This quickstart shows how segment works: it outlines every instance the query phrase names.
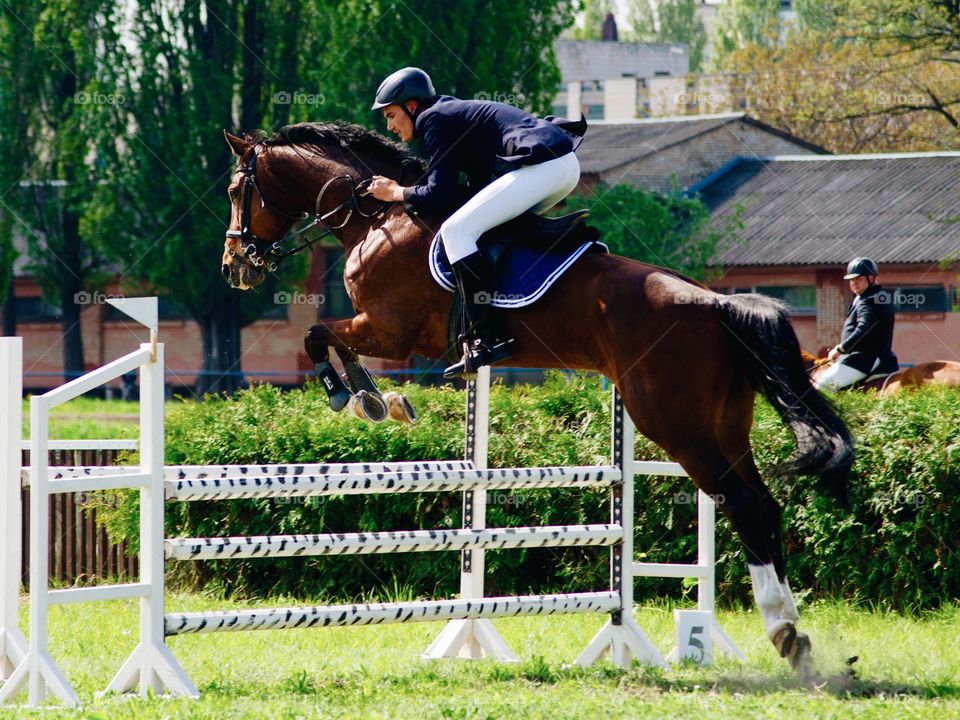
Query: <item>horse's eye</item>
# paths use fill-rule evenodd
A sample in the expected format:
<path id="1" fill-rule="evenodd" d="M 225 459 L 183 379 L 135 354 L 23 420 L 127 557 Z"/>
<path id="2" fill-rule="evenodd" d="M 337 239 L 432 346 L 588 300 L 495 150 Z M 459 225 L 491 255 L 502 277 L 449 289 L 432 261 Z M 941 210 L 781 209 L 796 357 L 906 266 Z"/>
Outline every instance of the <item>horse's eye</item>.
<path id="1" fill-rule="evenodd" d="M 235 188 L 230 188 L 228 191 L 228 195 L 231 200 L 235 200 L 238 194 L 237 188 L 233 187 Z"/>

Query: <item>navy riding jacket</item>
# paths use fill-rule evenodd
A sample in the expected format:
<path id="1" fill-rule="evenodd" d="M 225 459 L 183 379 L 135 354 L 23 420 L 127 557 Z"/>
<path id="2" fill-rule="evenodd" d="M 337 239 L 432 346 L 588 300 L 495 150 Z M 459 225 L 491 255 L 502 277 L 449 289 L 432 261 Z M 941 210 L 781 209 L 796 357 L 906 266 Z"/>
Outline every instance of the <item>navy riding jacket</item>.
<path id="1" fill-rule="evenodd" d="M 567 121 L 556 118 L 539 119 L 521 109 L 498 102 L 459 99 L 449 96 L 438 96 L 432 105 L 417 116 L 414 128 L 416 137 L 422 138 L 429 163 L 423 183 L 405 188 L 403 201 L 411 211 L 438 215 L 451 212 L 464 202 L 463 190 L 458 181 L 461 171 L 467 176 L 469 195 L 473 195 L 494 178 L 525 165 L 533 165 L 564 156 L 573 151 L 575 146 L 575 137 L 554 123 Z"/>
<path id="2" fill-rule="evenodd" d="M 850 306 L 841 337 L 841 346 L 844 352 L 839 361 L 868 375 L 872 372 L 895 372 L 899 367 L 897 357 L 892 351 L 892 346 L 895 315 L 892 295 L 879 285 L 875 284 L 868 287 Z"/>

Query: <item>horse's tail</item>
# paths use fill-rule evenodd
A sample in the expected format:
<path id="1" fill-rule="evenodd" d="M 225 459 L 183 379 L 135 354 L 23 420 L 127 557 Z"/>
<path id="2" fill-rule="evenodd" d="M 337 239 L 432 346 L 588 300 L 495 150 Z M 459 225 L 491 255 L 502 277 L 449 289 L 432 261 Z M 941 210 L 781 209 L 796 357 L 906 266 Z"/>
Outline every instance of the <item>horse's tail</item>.
<path id="1" fill-rule="evenodd" d="M 763 394 L 790 428 L 796 439 L 797 449 L 792 458 L 777 469 L 788 475 L 815 474 L 831 489 L 843 497 L 847 473 L 853 461 L 853 442 L 848 430 L 827 399 L 813 387 L 805 371 L 798 341 L 784 304 L 758 294 L 739 294 L 730 296 L 718 296 L 718 305 L 735 346 L 747 367 L 752 385 Z"/>

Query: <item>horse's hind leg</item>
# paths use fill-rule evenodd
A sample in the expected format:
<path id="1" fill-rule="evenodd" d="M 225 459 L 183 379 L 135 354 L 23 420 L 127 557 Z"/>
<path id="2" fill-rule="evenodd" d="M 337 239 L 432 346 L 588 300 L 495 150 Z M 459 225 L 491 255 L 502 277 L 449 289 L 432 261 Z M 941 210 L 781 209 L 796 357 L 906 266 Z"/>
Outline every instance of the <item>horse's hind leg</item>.
<path id="1" fill-rule="evenodd" d="M 809 671 L 811 645 L 808 637 L 796 629 L 799 615 L 786 575 L 782 536 L 782 508 L 766 487 L 756 466 L 749 440 L 749 422 L 745 421 L 745 413 L 752 412 L 752 398 L 745 396 L 728 405 L 721 426 L 721 445 L 730 470 L 751 495 L 750 510 L 745 513 L 738 503 L 724 509 L 740 534 L 739 524 L 751 523 L 751 516 L 759 527 L 769 555 L 769 561 L 755 562 L 760 558 L 748 556 L 748 563 L 754 590 L 754 595 L 766 632 L 781 656 L 787 659 L 793 668 L 805 676 Z M 734 515 L 740 516 L 736 521 Z"/>
<path id="2" fill-rule="evenodd" d="M 709 419 L 691 424 L 691 413 L 684 418 L 669 416 L 681 403 L 670 404 L 669 398 L 657 398 L 624 388 L 624 401 L 640 432 L 663 447 L 685 470 L 698 488 L 713 498 L 732 524 L 743 545 L 754 589 L 754 596 L 768 637 L 783 657 L 787 658 L 793 667 L 801 667 L 809 655 L 809 641 L 796 632 L 797 610 L 785 578 L 780 526 L 781 508 L 763 484 L 754 465 L 748 437 L 752 411 L 752 396 L 747 392 L 743 401 L 721 410 L 701 407 L 695 415 L 704 418 L 722 418 L 719 423 Z M 701 402 L 705 395 L 699 392 L 698 397 Z"/>
<path id="3" fill-rule="evenodd" d="M 754 597 L 767 635 L 782 657 L 787 658 L 793 668 L 803 671 L 810 651 L 809 639 L 796 631 L 798 612 L 785 577 L 780 524 L 782 515 L 781 507 L 762 484 L 746 481 L 739 475 L 744 464 L 753 462 L 748 450 L 745 457 L 731 463 L 718 445 L 707 448 L 700 446 L 672 453 L 702 491 L 712 496 L 732 524 L 743 544 L 753 585 Z"/>

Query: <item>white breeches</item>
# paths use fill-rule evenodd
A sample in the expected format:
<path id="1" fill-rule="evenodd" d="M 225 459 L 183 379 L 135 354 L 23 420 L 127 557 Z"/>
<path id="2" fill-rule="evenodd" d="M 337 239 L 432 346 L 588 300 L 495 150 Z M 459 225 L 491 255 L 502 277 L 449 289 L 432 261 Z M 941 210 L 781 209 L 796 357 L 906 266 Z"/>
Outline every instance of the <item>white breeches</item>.
<path id="1" fill-rule="evenodd" d="M 818 390 L 823 389 L 827 389 L 835 391 L 848 386 L 868 376 L 860 371 L 847 365 L 837 362 L 835 362 L 815 378 L 814 385 Z"/>
<path id="2" fill-rule="evenodd" d="M 518 216 L 529 209 L 538 214 L 547 210 L 568 195 L 577 185 L 580 175 L 580 167 L 576 155 L 572 152 L 565 156 L 535 165 L 523 166 L 498 178 L 482 189 L 441 225 L 440 232 L 448 260 L 453 264 L 477 251 L 477 241 L 483 233 Z"/>

